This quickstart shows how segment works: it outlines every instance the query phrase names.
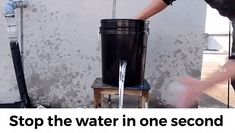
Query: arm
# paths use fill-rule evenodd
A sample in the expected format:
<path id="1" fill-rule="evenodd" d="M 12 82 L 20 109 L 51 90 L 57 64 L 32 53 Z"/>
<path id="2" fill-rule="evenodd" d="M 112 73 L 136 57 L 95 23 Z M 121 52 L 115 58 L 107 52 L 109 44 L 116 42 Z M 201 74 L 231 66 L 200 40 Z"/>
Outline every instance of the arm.
<path id="1" fill-rule="evenodd" d="M 228 61 L 227 62 L 220 70 L 219 70 L 215 72 L 204 80 L 205 81 L 201 81 L 203 82 L 203 86 L 202 90 L 204 90 L 213 86 L 217 83 L 219 83 L 225 81 L 229 78 L 234 78 L 235 76 L 235 60 L 233 59 Z"/>
<path id="2" fill-rule="evenodd" d="M 169 3 L 166 3 L 162 0 L 154 0 L 144 9 L 135 17 L 136 19 L 145 20 L 154 15 L 160 12 L 167 7 Z"/>
<path id="3" fill-rule="evenodd" d="M 189 107 L 193 105 L 197 100 L 197 98 L 201 95 L 203 91 L 208 89 L 212 87 L 216 84 L 227 80 L 229 78 L 234 78 L 235 76 L 235 60 L 229 60 L 221 69 L 215 72 L 209 76 L 205 79 L 201 81 L 197 79 L 191 77 L 187 77 L 180 80 L 182 81 L 180 81 L 186 88 L 185 92 L 181 93 L 179 97 L 183 97 L 183 101 L 179 101 L 176 106 L 179 107 Z"/>

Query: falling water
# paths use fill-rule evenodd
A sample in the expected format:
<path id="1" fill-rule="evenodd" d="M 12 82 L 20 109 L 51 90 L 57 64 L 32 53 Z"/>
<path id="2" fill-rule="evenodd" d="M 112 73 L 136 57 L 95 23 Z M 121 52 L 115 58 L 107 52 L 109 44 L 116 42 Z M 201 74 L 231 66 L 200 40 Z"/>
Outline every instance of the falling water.
<path id="1" fill-rule="evenodd" d="M 122 108 L 123 106 L 123 102 L 124 90 L 124 86 L 125 78 L 126 70 L 127 62 L 124 60 L 120 60 L 119 71 L 119 108 Z"/>

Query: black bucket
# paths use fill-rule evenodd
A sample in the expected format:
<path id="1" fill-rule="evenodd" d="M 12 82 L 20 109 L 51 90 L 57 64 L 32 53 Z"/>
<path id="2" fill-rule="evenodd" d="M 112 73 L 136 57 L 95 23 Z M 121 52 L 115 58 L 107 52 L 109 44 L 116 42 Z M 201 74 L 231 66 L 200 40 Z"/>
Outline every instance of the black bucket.
<path id="1" fill-rule="evenodd" d="M 103 83 L 111 85 L 117 86 L 119 82 L 119 60 L 126 60 L 127 62 L 125 82 L 125 86 L 131 86 L 142 85 L 144 80 L 145 66 L 146 58 L 147 42 L 149 31 L 149 23 L 146 21 L 131 19 L 102 19 L 101 22 L 100 32 L 101 36 L 102 58 L 102 75 Z"/>

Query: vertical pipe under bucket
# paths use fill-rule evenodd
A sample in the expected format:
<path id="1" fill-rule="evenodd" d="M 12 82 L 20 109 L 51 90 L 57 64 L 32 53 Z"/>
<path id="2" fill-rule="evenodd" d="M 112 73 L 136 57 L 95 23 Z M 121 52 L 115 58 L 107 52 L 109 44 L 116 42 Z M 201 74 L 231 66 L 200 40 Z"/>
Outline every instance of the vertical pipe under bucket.
<path id="1" fill-rule="evenodd" d="M 116 2 L 117 4 L 116 0 L 113 0 L 113 4 L 112 15 L 112 19 L 115 19 L 116 17 Z"/>

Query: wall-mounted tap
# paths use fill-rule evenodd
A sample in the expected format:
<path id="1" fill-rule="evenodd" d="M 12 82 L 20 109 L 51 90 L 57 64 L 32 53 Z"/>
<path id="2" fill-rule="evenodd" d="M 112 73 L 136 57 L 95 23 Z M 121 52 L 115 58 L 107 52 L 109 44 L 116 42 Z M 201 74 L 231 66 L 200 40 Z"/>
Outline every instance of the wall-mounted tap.
<path id="1" fill-rule="evenodd" d="M 4 14 L 7 21 L 7 22 L 9 37 L 10 40 L 15 41 L 18 39 L 18 28 L 19 28 L 17 24 L 17 21 L 15 17 L 15 9 L 18 8 L 22 8 L 27 6 L 28 4 L 28 0 L 8 0 L 5 2 L 4 9 Z"/>
<path id="2" fill-rule="evenodd" d="M 5 16 L 8 16 L 15 15 L 15 10 L 16 8 L 25 7 L 28 5 L 28 0 L 7 0 L 5 4 L 4 9 Z"/>

